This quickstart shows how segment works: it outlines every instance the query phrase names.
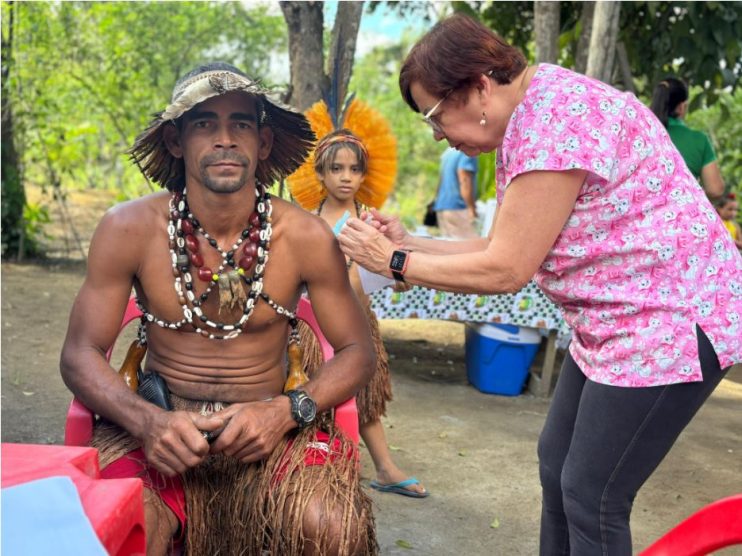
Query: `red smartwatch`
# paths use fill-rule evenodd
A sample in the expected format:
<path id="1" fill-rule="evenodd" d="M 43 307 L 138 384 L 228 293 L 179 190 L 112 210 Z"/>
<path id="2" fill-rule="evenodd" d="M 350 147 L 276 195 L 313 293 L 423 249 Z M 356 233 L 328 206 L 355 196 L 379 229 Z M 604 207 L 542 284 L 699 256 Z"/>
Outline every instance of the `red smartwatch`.
<path id="1" fill-rule="evenodd" d="M 409 250 L 400 249 L 393 252 L 389 265 L 392 274 L 395 280 L 402 282 L 405 282 L 404 277 L 409 259 Z"/>

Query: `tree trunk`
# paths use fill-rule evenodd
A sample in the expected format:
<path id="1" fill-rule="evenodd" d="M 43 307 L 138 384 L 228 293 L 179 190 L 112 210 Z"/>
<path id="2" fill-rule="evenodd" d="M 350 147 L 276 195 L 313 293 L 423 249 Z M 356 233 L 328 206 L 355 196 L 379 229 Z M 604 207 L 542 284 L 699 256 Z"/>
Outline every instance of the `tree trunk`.
<path id="1" fill-rule="evenodd" d="M 2 249 L 3 255 L 15 252 L 19 261 L 23 256 L 23 211 L 26 201 L 19 158 L 16 147 L 9 81 L 13 59 L 13 39 L 15 8 L 10 2 L 7 33 L 3 28 L 1 48 L 2 56 L 1 77 L 1 91 L 2 97 L 1 114 L 2 120 L 1 139 L 1 158 L 2 226 Z"/>
<path id="2" fill-rule="evenodd" d="M 351 77 L 358 33 L 363 10 L 364 2 L 340 1 L 338 7 L 333 29 L 327 67 L 327 75 L 330 82 L 335 84 L 338 103 L 342 104 L 347 94 L 348 85 Z"/>
<path id="3" fill-rule="evenodd" d="M 560 3 L 557 1 L 549 1 L 539 0 L 534 3 L 534 18 L 536 49 L 536 63 L 557 63 L 559 51 L 558 45 L 560 30 Z"/>
<path id="4" fill-rule="evenodd" d="M 577 48 L 575 55 L 575 71 L 582 73 L 586 71 L 593 21 L 595 5 L 595 1 L 587 1 L 582 4 L 582 10 L 580 19 L 581 31 L 578 41 Z"/>
<path id="5" fill-rule="evenodd" d="M 322 90 L 325 83 L 323 45 L 323 2 L 313 1 L 306 2 L 286 1 L 280 4 L 288 29 L 291 84 L 285 101 L 299 110 L 303 111 L 322 98 Z"/>
<path id="6" fill-rule="evenodd" d="M 627 52 L 625 45 L 622 41 L 618 41 L 617 46 L 617 63 L 621 80 L 624 90 L 634 93 L 636 92 Z"/>
<path id="7" fill-rule="evenodd" d="M 620 2 L 610 1 L 601 1 L 596 3 L 590 43 L 590 50 L 587 63 L 586 75 L 596 78 L 606 83 L 610 83 L 614 63 L 620 11 Z"/>

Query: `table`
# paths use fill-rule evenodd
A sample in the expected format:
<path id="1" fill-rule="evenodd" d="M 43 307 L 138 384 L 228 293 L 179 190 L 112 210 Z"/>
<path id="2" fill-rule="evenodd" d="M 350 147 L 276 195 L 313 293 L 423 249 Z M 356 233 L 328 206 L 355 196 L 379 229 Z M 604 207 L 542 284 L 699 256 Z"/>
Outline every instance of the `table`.
<path id="1" fill-rule="evenodd" d="M 546 396 L 550 394 L 556 356 L 556 341 L 558 335 L 567 335 L 569 330 L 562 317 L 560 309 L 549 300 L 534 282 L 530 282 L 516 294 L 492 295 L 477 295 L 457 294 L 424 288 L 416 286 L 406 292 L 396 292 L 391 288 L 385 288 L 371 293 L 371 306 L 379 319 L 436 319 L 466 322 L 480 322 L 509 324 L 540 329 L 548 331 L 546 353 L 540 376 L 532 374 L 528 388 L 539 396 Z"/>
<path id="2" fill-rule="evenodd" d="M 110 555 L 122 555 L 145 554 L 146 549 L 145 542 L 143 496 L 143 487 L 140 479 L 100 479 L 97 449 L 87 447 L 79 447 L 2 443 L 2 488 L 10 487 L 49 477 L 69 477 L 77 489 L 85 513 L 104 548 Z"/>

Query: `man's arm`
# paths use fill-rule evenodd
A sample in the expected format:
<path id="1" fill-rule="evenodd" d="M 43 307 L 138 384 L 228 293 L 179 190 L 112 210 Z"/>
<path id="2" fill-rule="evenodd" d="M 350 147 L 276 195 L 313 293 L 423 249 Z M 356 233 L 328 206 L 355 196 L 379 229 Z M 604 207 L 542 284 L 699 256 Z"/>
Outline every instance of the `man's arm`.
<path id="1" fill-rule="evenodd" d="M 188 414 L 180 412 L 175 416 L 144 400 L 130 390 L 105 359 L 105 354 L 117 337 L 121 320 L 131 291 L 133 279 L 137 272 L 142 248 L 152 231 L 147 229 L 146 218 L 138 219 L 147 208 L 135 205 L 141 200 L 126 206 L 119 206 L 105 215 L 98 227 L 91 242 L 86 278 L 72 308 L 67 335 L 62 350 L 60 368 L 64 382 L 81 402 L 93 411 L 120 425 L 136 438 L 142 440 L 148 460 L 162 472 L 172 475 L 198 463 L 208 451 L 208 446 L 196 427 L 212 430 L 222 425 L 221 418 L 213 427 L 209 420 L 201 418 L 195 426 Z"/>
<path id="2" fill-rule="evenodd" d="M 105 353 L 117 337 L 121 320 L 132 286 L 137 267 L 136 257 L 132 251 L 131 231 L 124 222 L 125 218 L 118 206 L 103 217 L 91 241 L 85 280 L 74 302 L 70 316 L 68 329 L 61 356 L 60 367 L 63 380 L 79 400 L 93 411 L 116 422 L 136 436 L 141 435 L 141 423 L 132 416 L 148 413 L 148 409 L 123 383 L 105 359 Z"/>
<path id="3" fill-rule="evenodd" d="M 375 368 L 375 353 L 372 343 L 367 317 L 351 286 L 344 258 L 334 237 L 325 224 L 318 219 L 310 225 L 311 232 L 305 235 L 313 245 L 303 250 L 303 277 L 311 299 L 313 311 L 324 335 L 333 348 L 336 355 L 315 372 L 305 389 L 317 402 L 318 410 L 323 411 L 339 404 L 354 396 L 371 377 Z"/>
<path id="4" fill-rule="evenodd" d="M 463 168 L 459 168 L 457 171 L 457 177 L 459 185 L 460 194 L 465 203 L 468 210 L 472 217 L 476 218 L 476 212 L 475 185 L 473 181 L 474 174 L 473 172 Z"/>

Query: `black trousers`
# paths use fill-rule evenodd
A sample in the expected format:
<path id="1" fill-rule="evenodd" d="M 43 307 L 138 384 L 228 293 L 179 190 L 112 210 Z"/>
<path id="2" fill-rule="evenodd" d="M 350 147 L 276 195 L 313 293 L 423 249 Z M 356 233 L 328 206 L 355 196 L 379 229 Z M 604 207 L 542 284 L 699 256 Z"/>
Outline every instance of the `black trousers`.
<path id="1" fill-rule="evenodd" d="M 637 492 L 669 451 L 679 435 L 721 380 L 728 369 L 722 370 L 712 345 L 701 329 L 697 326 L 700 363 L 704 381 L 699 382 L 640 388 L 615 387 L 596 383 L 587 379 L 569 354 L 565 360 L 538 445 L 539 467 L 543 496 L 540 542 L 540 555 L 584 555 L 621 556 L 633 554 L 629 520 L 633 502 Z"/>

